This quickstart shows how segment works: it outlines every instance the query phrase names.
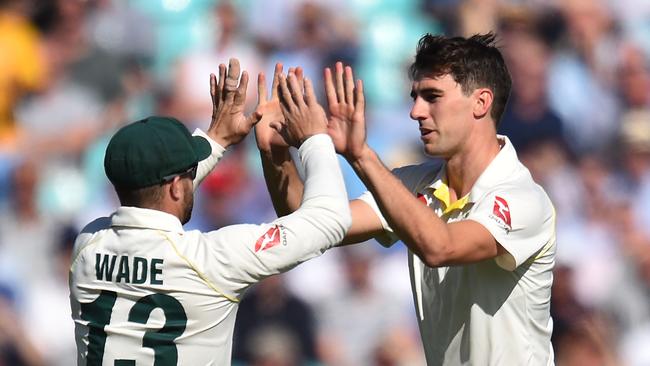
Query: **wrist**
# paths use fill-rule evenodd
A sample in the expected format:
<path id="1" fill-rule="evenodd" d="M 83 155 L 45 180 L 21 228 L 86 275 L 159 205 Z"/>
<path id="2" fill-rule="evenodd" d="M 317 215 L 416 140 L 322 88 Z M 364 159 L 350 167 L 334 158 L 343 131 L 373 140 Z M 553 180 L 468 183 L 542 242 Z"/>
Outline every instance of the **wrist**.
<path id="1" fill-rule="evenodd" d="M 291 154 L 288 147 L 269 146 L 271 147 L 268 150 L 260 149 L 260 153 L 266 160 L 270 161 L 273 165 L 280 166 L 289 162 L 292 163 L 292 159 Z"/>
<path id="2" fill-rule="evenodd" d="M 216 132 L 212 131 L 208 131 L 207 134 L 211 139 L 220 145 L 225 149 L 227 149 L 231 144 L 232 146 L 232 141 L 224 136 Z"/>
<path id="3" fill-rule="evenodd" d="M 312 137 L 320 135 L 324 135 L 329 136 L 327 133 L 326 129 L 325 131 L 318 131 L 311 134 L 306 135 L 301 138 L 298 144 L 299 145 L 294 147 L 299 148 L 300 148 L 300 146 Z"/>
<path id="4" fill-rule="evenodd" d="M 355 171 L 363 170 L 366 165 L 370 162 L 377 159 L 376 153 L 365 143 L 362 148 L 358 151 L 351 154 L 346 155 L 345 158 Z"/>

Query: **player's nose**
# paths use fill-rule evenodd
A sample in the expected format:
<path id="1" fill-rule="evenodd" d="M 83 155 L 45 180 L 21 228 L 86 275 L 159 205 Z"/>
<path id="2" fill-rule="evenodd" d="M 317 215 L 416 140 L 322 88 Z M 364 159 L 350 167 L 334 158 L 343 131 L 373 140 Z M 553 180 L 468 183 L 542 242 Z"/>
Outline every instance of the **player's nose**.
<path id="1" fill-rule="evenodd" d="M 426 110 L 426 106 L 422 102 L 420 98 L 416 98 L 416 99 L 410 111 L 410 118 L 414 120 L 419 121 L 423 120 L 427 118 Z"/>

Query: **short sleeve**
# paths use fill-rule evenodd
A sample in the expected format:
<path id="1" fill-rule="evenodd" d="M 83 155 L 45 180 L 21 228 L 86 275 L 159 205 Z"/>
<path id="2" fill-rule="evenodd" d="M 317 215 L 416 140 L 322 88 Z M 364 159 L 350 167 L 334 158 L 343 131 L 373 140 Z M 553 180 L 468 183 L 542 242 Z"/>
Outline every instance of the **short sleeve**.
<path id="1" fill-rule="evenodd" d="M 393 231 L 381 212 L 372 194 L 368 191 L 367 191 L 357 198 L 370 206 L 380 220 L 384 231 L 374 238 L 383 246 L 386 247 L 391 247 L 394 243 L 398 241 L 399 239 Z"/>
<path id="2" fill-rule="evenodd" d="M 515 188 L 510 189 L 502 188 L 483 197 L 472 209 L 467 219 L 478 222 L 484 226 L 508 253 L 496 258 L 497 264 L 506 270 L 513 271 L 552 241 L 554 233 L 554 210 L 548 197 L 538 186 L 529 189 Z"/>
<path id="3" fill-rule="evenodd" d="M 423 164 L 406 166 L 391 170 L 392 172 L 402 183 L 408 190 L 415 194 L 420 189 L 431 182 L 441 169 L 442 165 L 440 161 L 434 161 Z M 384 231 L 375 238 L 383 247 L 390 247 L 396 242 L 400 240 L 394 232 L 383 215 L 376 202 L 371 192 L 367 191 L 357 198 L 370 206 L 380 220 Z"/>

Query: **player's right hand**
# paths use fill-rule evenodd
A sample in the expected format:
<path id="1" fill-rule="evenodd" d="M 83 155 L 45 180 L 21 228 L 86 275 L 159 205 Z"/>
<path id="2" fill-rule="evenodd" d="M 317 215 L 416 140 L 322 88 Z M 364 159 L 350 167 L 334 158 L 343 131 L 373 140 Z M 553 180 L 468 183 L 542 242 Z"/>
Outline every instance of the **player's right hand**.
<path id="1" fill-rule="evenodd" d="M 311 81 L 306 78 L 303 80 L 297 76 L 295 72 L 290 72 L 288 76 L 280 75 L 279 86 L 279 94 L 280 104 L 285 120 L 285 124 L 272 124 L 271 127 L 277 130 L 291 146 L 298 147 L 308 138 L 316 134 L 327 133 L 327 119 L 324 110 L 317 102 Z"/>
<path id="2" fill-rule="evenodd" d="M 255 126 L 255 135 L 258 148 L 264 152 L 270 152 L 272 148 L 287 148 L 290 146 L 275 129 L 270 126 L 273 124 L 279 124 L 277 127 L 285 124 L 285 119 L 281 109 L 278 94 L 279 80 L 283 70 L 283 64 L 277 63 L 275 67 L 270 99 L 267 95 L 266 80 L 264 73 L 258 74 L 258 103 L 256 111 L 262 115 L 261 119 Z"/>
<path id="3" fill-rule="evenodd" d="M 213 74 L 210 75 L 210 89 L 213 105 L 212 121 L 206 134 L 225 148 L 233 144 L 239 143 L 250 131 L 255 124 L 260 120 L 261 116 L 257 111 L 247 118 L 244 114 L 244 108 L 248 78 L 248 74 L 245 70 L 240 77 L 240 68 L 239 61 L 235 58 L 230 58 L 226 76 L 226 66 L 222 64 L 219 65 L 219 79 Z"/>

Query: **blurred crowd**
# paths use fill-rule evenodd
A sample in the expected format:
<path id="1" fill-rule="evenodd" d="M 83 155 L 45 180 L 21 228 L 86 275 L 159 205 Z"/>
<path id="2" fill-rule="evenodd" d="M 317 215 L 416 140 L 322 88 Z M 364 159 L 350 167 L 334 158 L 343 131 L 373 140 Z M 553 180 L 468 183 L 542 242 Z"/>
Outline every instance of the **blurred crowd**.
<path id="1" fill-rule="evenodd" d="M 75 365 L 74 327 L 70 315 L 67 282 L 71 248 L 76 232 L 92 219 L 110 214 L 119 204 L 103 171 L 103 154 L 109 137 L 120 126 L 153 114 L 176 116 L 191 128 L 208 128 L 211 112 L 208 75 L 233 56 L 254 76 L 262 70 L 271 76 L 274 62 L 303 67 L 322 95 L 321 70 L 339 60 L 352 65 L 365 84 L 369 141 L 389 167 L 426 160 L 421 151 L 417 125 L 407 117 L 411 103 L 406 69 L 412 60 L 417 42 L 423 33 L 466 35 L 496 30 L 513 79 L 513 91 L 499 131 L 508 135 L 538 183 L 548 191 L 557 212 L 558 249 L 551 308 L 554 321 L 553 341 L 557 365 L 650 365 L 650 69 L 650 2 L 641 0 L 74 0 L 0 0 L 0 365 Z M 234 362 L 239 365 L 272 366 L 313 365 L 424 365 L 408 278 L 406 249 L 400 244 L 388 250 L 372 242 L 331 251 L 285 275 L 269 278 L 252 289 L 241 304 L 235 331 Z M 275 217 L 265 186 L 254 139 L 250 138 L 230 151 L 198 191 L 193 217 L 186 229 L 214 230 L 228 224 L 268 222 Z M 342 160 L 349 197 L 357 197 L 365 189 Z M 255 82 L 250 82 L 247 107 L 253 111 L 256 101 Z"/>

